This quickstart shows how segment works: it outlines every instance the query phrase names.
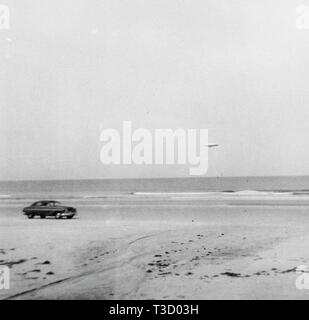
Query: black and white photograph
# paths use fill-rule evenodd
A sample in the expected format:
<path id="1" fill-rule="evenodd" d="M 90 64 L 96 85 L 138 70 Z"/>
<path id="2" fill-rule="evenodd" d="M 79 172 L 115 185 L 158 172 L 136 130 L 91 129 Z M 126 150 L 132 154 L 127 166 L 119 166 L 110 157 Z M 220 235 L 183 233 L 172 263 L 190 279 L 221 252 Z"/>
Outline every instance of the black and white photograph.
<path id="1" fill-rule="evenodd" d="M 0 300 L 111 300 L 116 302 L 108 314 L 141 317 L 149 310 L 138 307 L 127 308 L 115 301 L 177 301 L 173 304 L 153 309 L 156 314 L 198 314 L 197 304 L 182 305 L 183 300 L 309 300 L 309 0 L 26 0 L 0 0 Z"/>

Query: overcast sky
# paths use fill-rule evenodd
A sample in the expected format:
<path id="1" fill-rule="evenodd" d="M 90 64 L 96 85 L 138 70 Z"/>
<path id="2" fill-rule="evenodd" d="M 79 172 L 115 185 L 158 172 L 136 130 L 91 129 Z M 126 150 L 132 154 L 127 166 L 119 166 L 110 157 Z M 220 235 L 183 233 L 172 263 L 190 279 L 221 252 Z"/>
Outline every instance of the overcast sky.
<path id="1" fill-rule="evenodd" d="M 0 30 L 0 179 L 60 179 L 189 176 L 188 167 L 184 165 L 166 166 L 104 166 L 100 161 L 100 129 L 109 127 L 120 128 L 123 120 L 131 120 L 134 128 L 144 127 L 150 130 L 157 128 L 209 128 L 209 139 L 221 146 L 210 151 L 208 176 L 281 175 L 308 175 L 309 169 L 309 30 L 300 30 L 295 27 L 297 1 L 245 0 L 41 0 L 16 1 L 1 0 L 0 4 L 9 5 L 11 16 L 11 30 Z"/>

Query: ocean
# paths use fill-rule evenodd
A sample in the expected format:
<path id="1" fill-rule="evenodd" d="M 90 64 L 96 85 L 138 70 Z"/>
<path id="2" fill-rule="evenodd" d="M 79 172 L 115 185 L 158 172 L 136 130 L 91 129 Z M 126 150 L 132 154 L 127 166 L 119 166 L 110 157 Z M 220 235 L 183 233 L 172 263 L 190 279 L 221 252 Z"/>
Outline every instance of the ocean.
<path id="1" fill-rule="evenodd" d="M 112 179 L 90 180 L 60 180 L 38 181 L 4 181 L 0 182 L 0 200 L 11 199 L 20 199 L 49 197 L 58 198 L 98 198 L 110 195 L 128 195 L 138 193 L 200 193 L 219 192 L 230 193 L 242 191 L 271 192 L 288 192 L 299 195 L 304 194 L 309 194 L 309 176 L 286 176 L 284 177 L 237 177 L 175 178 L 141 179 Z"/>

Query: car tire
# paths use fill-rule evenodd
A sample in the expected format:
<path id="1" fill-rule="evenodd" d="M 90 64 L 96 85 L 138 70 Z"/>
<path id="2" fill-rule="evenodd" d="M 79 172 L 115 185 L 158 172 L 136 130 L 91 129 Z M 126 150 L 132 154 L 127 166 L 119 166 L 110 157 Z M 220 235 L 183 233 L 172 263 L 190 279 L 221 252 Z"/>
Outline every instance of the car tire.
<path id="1" fill-rule="evenodd" d="M 73 217 L 73 215 L 69 215 L 71 216 L 67 216 L 67 219 L 72 219 Z"/>
<path id="2" fill-rule="evenodd" d="M 45 219 L 47 217 L 44 215 L 40 215 L 41 220 L 42 219 Z"/>
<path id="3" fill-rule="evenodd" d="M 34 218 L 34 215 L 33 214 L 29 214 L 27 215 L 28 219 L 30 219 Z"/>
<path id="4" fill-rule="evenodd" d="M 56 219 L 61 219 L 61 213 L 59 212 L 57 212 L 55 216 Z"/>

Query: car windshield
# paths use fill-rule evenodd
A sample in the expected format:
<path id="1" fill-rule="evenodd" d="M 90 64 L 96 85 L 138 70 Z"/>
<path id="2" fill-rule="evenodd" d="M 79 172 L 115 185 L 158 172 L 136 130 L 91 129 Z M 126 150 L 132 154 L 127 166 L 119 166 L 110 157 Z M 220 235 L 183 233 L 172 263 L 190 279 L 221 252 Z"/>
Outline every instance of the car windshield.
<path id="1" fill-rule="evenodd" d="M 32 206 L 41 206 L 42 204 L 42 202 L 36 202 L 31 205 Z"/>

